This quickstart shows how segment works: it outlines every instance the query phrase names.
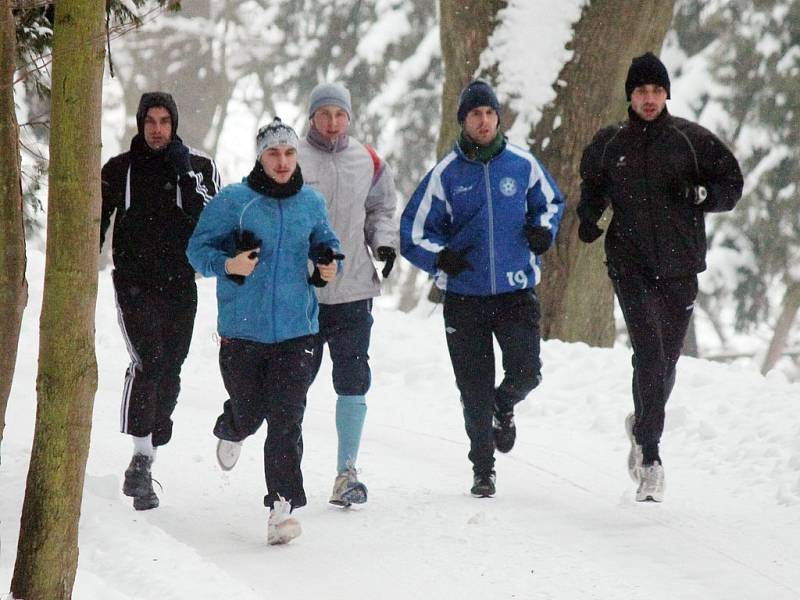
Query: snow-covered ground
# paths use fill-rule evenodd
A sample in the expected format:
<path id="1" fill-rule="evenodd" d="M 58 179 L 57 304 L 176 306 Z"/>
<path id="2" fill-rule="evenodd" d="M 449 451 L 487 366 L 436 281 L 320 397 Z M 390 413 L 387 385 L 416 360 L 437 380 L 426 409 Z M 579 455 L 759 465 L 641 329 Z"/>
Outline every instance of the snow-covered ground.
<path id="1" fill-rule="evenodd" d="M 159 453 L 154 476 L 163 484 L 160 509 L 136 513 L 119 490 L 132 447 L 118 431 L 119 398 L 127 356 L 117 324 L 109 272 L 100 275 L 97 321 L 99 381 L 80 532 L 80 560 L 74 596 L 77 600 L 259 599 L 268 598 L 380 599 L 437 598 L 613 599 L 645 597 L 649 600 L 782 600 L 800 597 L 800 387 L 741 368 L 683 358 L 669 411 L 662 453 L 667 473 L 667 496 L 664 504 L 636 504 L 625 467 L 627 443 L 622 424 L 629 407 L 630 354 L 624 347 L 602 350 L 550 341 L 543 345 L 544 382 L 518 410 L 518 443 L 511 454 L 498 457 L 498 493 L 495 499 L 473 499 L 468 494 L 471 477 L 459 404 L 445 347 L 441 311 L 426 305 L 410 316 L 393 311 L 391 298 L 377 302 L 372 351 L 374 379 L 360 465 L 371 496 L 365 506 L 343 511 L 327 504 L 335 465 L 334 397 L 327 374 L 312 386 L 306 418 L 304 473 L 310 505 L 296 512 L 305 532 L 284 548 L 267 546 L 261 451 L 264 429 L 246 443 L 240 465 L 225 475 L 216 466 L 211 427 L 225 397 L 217 370 L 213 281 L 201 281 L 199 311 L 172 443 Z M 9 589 L 34 420 L 38 325 L 44 260 L 39 250 L 29 251 L 30 300 L 25 319 L 0 468 L 0 595 Z"/>

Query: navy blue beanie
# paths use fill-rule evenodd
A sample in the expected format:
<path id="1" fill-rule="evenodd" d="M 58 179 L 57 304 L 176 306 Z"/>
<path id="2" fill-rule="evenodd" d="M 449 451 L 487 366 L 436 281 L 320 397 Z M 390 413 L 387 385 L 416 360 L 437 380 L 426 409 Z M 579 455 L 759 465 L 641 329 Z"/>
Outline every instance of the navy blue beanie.
<path id="1" fill-rule="evenodd" d="M 475 108 L 482 106 L 489 106 L 497 112 L 499 118 L 500 110 L 500 105 L 494 91 L 489 83 L 484 80 L 478 79 L 469 83 L 463 90 L 460 95 L 457 116 L 458 123 L 462 125 L 468 113 Z"/>

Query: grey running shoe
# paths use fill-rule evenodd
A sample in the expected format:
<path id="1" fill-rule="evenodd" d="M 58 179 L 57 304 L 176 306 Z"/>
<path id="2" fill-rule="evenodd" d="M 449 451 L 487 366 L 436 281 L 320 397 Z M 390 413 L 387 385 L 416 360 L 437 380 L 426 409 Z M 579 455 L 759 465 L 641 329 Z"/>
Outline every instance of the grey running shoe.
<path id="1" fill-rule="evenodd" d="M 633 482 L 639 484 L 641 477 L 643 457 L 642 448 L 637 442 L 633 434 L 633 428 L 635 421 L 635 417 L 634 413 L 630 413 L 625 420 L 625 427 L 627 435 L 631 445 L 628 457 L 628 473 Z"/>
<path id="2" fill-rule="evenodd" d="M 353 504 L 364 504 L 367 500 L 367 489 L 365 485 L 358 480 L 356 469 L 351 467 L 337 476 L 335 480 L 329 503 L 343 507 L 348 507 Z"/>
<path id="3" fill-rule="evenodd" d="M 643 466 L 642 471 L 641 480 L 636 495 L 636 502 L 650 501 L 655 502 L 662 502 L 664 497 L 665 482 L 664 471 L 663 467 L 659 461 L 656 461 L 652 464 Z"/>
<path id="4" fill-rule="evenodd" d="M 223 471 L 229 471 L 233 469 L 237 462 L 241 453 L 242 445 L 242 441 L 236 442 L 220 439 L 219 440 L 217 445 L 216 454 L 217 460 L 220 467 Z"/>
<path id="5" fill-rule="evenodd" d="M 281 498 L 273 503 L 273 507 L 270 511 L 268 522 L 267 542 L 271 545 L 285 544 L 302 534 L 302 530 L 299 521 L 294 517 L 291 516 L 291 506 L 289 502 Z"/>
<path id="6" fill-rule="evenodd" d="M 135 454 L 125 472 L 125 477 L 123 487 L 123 494 L 133 497 L 133 505 L 136 510 L 148 510 L 159 506 L 159 500 L 153 489 L 152 484 L 151 470 L 152 458 L 148 456 L 140 454 Z"/>

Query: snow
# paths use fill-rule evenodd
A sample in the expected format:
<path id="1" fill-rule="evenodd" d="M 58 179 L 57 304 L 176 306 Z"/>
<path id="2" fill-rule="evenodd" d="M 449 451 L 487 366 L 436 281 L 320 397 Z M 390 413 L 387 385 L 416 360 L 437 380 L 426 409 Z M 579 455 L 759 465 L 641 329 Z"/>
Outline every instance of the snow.
<path id="1" fill-rule="evenodd" d="M 576 23 L 587 0 L 563 0 L 557 4 L 546 0 L 509 0 L 508 5 L 498 13 L 498 24 L 490 37 L 487 48 L 481 56 L 480 72 L 497 68 L 496 90 L 501 101 L 506 102 L 517 117 L 507 134 L 512 142 L 525 146 L 531 130 L 541 116 L 543 108 L 557 97 L 553 87 L 563 66 L 572 58 L 572 52 L 565 47 L 572 37 L 572 27 Z"/>
<path id="2" fill-rule="evenodd" d="M 495 499 L 472 499 L 467 492 L 471 478 L 461 412 L 444 341 L 441 309 L 425 304 L 409 316 L 395 311 L 392 297 L 376 302 L 372 352 L 373 384 L 360 464 L 371 497 L 365 506 L 344 511 L 327 504 L 335 462 L 334 400 L 327 361 L 310 394 L 305 423 L 304 475 L 310 504 L 297 512 L 304 534 L 285 547 L 267 546 L 261 450 L 265 429 L 246 442 L 239 465 L 227 474 L 216 466 L 211 429 L 225 396 L 217 368 L 213 281 L 201 279 L 199 310 L 171 444 L 160 450 L 153 472 L 162 485 L 160 508 L 138 514 L 119 490 L 132 445 L 118 430 L 118 408 L 127 355 L 117 323 L 109 271 L 100 272 L 96 331 L 99 377 L 80 531 L 80 560 L 73 599 L 158 600 L 198 598 L 376 598 L 398 600 L 414 597 L 451 599 L 510 598 L 573 600 L 646 597 L 650 600 L 794 599 L 800 594 L 800 427 L 796 415 L 799 387 L 776 375 L 765 379 L 749 367 L 681 358 L 676 387 L 669 405 L 662 453 L 667 475 L 667 495 L 664 504 L 636 504 L 626 471 L 627 441 L 622 424 L 630 406 L 630 357 L 627 348 L 599 349 L 553 341 L 543 343 L 544 381 L 517 410 L 518 442 L 511 454 L 498 456 L 498 493 Z M 34 421 L 38 326 L 44 265 L 42 251 L 30 249 L 28 268 L 30 290 L 3 447 L 0 505 L 0 595 L 10 586 Z"/>

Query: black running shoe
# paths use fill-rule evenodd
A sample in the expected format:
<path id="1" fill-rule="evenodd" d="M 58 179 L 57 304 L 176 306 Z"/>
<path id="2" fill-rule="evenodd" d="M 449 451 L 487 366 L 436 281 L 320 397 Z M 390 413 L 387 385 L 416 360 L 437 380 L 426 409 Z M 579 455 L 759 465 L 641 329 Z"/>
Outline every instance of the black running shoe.
<path id="1" fill-rule="evenodd" d="M 153 489 L 152 483 L 151 470 L 152 458 L 141 454 L 135 454 L 125 472 L 125 478 L 123 486 L 123 493 L 134 498 L 133 505 L 136 510 L 145 510 L 156 508 L 159 504 L 159 500 Z"/>
<path id="2" fill-rule="evenodd" d="M 516 429 L 514 421 L 514 415 L 513 410 L 505 413 L 495 413 L 493 420 L 493 431 L 495 446 L 498 451 L 502 453 L 507 453 L 513 448 L 516 437 Z"/>
<path id="3" fill-rule="evenodd" d="M 471 495 L 475 497 L 479 497 L 483 498 L 488 497 L 494 497 L 496 490 L 495 484 L 496 476 L 494 471 L 487 473 L 479 473 L 474 475 L 473 485 L 471 489 Z"/>

